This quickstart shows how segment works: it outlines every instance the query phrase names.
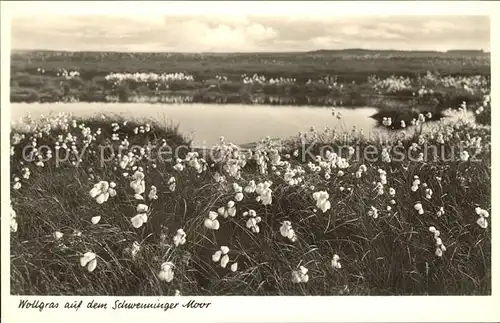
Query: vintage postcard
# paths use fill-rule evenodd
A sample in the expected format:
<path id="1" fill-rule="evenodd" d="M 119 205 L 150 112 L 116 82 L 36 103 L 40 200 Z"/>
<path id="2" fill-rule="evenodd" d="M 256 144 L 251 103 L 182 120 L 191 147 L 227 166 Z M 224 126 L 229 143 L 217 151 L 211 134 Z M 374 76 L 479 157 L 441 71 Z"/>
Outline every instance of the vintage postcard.
<path id="1" fill-rule="evenodd" d="M 500 321 L 494 298 L 498 298 L 498 246 L 494 246 L 494 146 L 492 104 L 500 99 L 492 90 L 498 82 L 498 35 L 500 6 L 492 2 L 361 2 L 311 1 L 211 2 L 179 1 L 13 2 L 2 2 L 2 218 L 2 322 L 223 322 Z"/>

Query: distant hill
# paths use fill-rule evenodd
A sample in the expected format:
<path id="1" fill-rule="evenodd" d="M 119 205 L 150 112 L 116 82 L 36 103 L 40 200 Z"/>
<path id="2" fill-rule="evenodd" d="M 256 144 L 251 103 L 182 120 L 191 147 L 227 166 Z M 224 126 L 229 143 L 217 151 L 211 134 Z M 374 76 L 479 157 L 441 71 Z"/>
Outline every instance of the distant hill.
<path id="1" fill-rule="evenodd" d="M 335 55 L 399 55 L 414 55 L 421 56 L 462 55 L 489 55 L 489 53 L 482 50 L 467 50 L 461 49 L 444 51 L 433 51 L 411 50 L 375 50 L 356 48 L 351 49 L 342 49 L 334 50 L 322 49 L 306 52 L 309 54 L 328 55 L 326 54 Z"/>
<path id="2" fill-rule="evenodd" d="M 377 50 L 356 48 L 350 49 L 320 49 L 311 51 L 293 52 L 229 52 L 225 53 L 213 52 L 133 52 L 93 51 L 79 51 L 57 50 L 18 49 L 11 49 L 12 54 L 38 53 L 49 54 L 60 54 L 64 55 L 77 53 L 91 55 L 99 54 L 108 55 L 113 54 L 130 55 L 169 55 L 200 55 L 217 56 L 232 55 L 237 56 L 256 55 L 271 56 L 292 54 L 293 55 L 330 55 L 334 56 L 341 55 L 373 55 L 388 56 L 392 55 L 425 56 L 440 56 L 453 55 L 476 56 L 486 56 L 491 54 L 483 50 L 459 49 L 444 51 L 399 50 L 389 49 L 385 50 L 383 49 Z"/>
<path id="3" fill-rule="evenodd" d="M 445 53 L 456 54 L 462 54 L 466 55 L 475 54 L 485 54 L 484 50 L 480 49 L 482 50 L 449 50 Z M 490 53 L 485 53 L 488 54 Z"/>

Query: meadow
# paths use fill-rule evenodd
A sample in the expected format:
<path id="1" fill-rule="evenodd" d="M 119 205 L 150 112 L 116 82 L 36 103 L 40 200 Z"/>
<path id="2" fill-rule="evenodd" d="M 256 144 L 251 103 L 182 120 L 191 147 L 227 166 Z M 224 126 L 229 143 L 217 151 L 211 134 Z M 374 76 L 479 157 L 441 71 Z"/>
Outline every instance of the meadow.
<path id="1" fill-rule="evenodd" d="M 301 53 L 234 53 L 230 54 L 146 53 L 57 52 L 49 51 L 14 51 L 11 56 L 11 102 L 66 102 L 70 101 L 95 102 L 175 102 L 272 104 L 357 106 L 366 105 L 389 109 L 393 107 L 410 109 L 424 105 L 437 111 L 459 105 L 463 100 L 468 104 L 478 103 L 481 99 L 480 89 L 487 88 L 490 81 L 490 54 L 481 52 L 418 52 L 346 50 L 342 51 L 317 51 Z"/>
<path id="2" fill-rule="evenodd" d="M 110 115 L 80 119 L 63 113 L 36 120 L 28 118 L 13 126 L 11 133 L 11 238 L 11 293 L 27 295 L 422 295 L 491 295 L 491 127 L 464 119 L 451 121 L 446 118 L 426 127 L 433 114 L 420 114 L 409 120 L 382 119 L 384 126 L 407 124 L 385 137 L 366 137 L 356 129 L 342 133 L 329 128 L 306 130 L 294 137 L 275 140 L 265 138 L 251 148 L 242 148 L 221 137 L 220 143 L 209 149 L 192 149 L 189 140 L 175 128 L 155 121 L 129 120 Z M 454 106 L 457 115 L 473 110 L 479 118 L 488 119 L 491 106 L 488 85 L 480 82 L 477 103 Z M 87 57 L 81 61 L 81 75 L 98 63 Z M 399 75 L 393 83 L 407 84 Z M 34 67 L 40 64 L 34 59 L 26 64 Z M 58 65 L 47 59 L 45 68 Z M 360 66 L 374 64 L 360 59 Z M 333 109 L 330 118 L 340 118 Z M 55 62 L 65 61 L 64 53 Z"/>

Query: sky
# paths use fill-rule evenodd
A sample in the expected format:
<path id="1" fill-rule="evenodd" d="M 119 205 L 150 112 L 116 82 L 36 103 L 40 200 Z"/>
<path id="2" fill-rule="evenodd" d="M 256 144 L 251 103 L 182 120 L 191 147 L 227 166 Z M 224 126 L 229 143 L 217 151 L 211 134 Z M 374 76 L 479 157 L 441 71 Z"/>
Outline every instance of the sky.
<path id="1" fill-rule="evenodd" d="M 273 52 L 355 48 L 374 49 L 420 50 L 479 49 L 490 50 L 490 21 L 488 16 L 448 15 L 402 15 L 388 14 L 347 16 L 336 13 L 329 14 L 320 8 L 308 12 L 304 9 L 287 12 L 283 10 L 251 11 L 247 14 L 243 11 L 218 10 L 203 14 L 192 5 L 191 10 L 170 11 L 149 9 L 135 11 L 104 10 L 85 13 L 82 8 L 74 7 L 72 11 L 44 11 L 42 7 L 19 11 L 11 16 L 11 49 L 35 49 L 81 51 L 198 52 Z"/>

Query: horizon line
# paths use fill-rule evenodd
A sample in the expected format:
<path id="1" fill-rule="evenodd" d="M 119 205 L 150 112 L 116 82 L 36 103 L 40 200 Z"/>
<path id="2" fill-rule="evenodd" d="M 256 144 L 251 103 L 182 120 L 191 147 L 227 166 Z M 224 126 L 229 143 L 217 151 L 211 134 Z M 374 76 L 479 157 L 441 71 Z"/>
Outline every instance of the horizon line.
<path id="1" fill-rule="evenodd" d="M 104 51 L 92 50 L 77 50 L 55 49 L 21 49 L 11 48 L 11 53 L 15 51 L 36 52 L 53 52 L 82 53 L 156 53 L 188 54 L 279 54 L 304 53 L 327 52 L 357 51 L 374 52 L 389 52 L 422 53 L 439 53 L 468 52 L 477 52 L 485 54 L 491 54 L 491 50 L 489 51 L 482 48 L 478 49 L 466 48 L 459 48 L 443 50 L 420 50 L 398 49 L 376 49 L 354 48 L 332 49 L 316 49 L 305 51 L 247 51 L 243 52 L 233 51 L 220 51 L 214 52 L 206 51 L 202 52 L 186 51 L 130 51 L 108 50 Z"/>

